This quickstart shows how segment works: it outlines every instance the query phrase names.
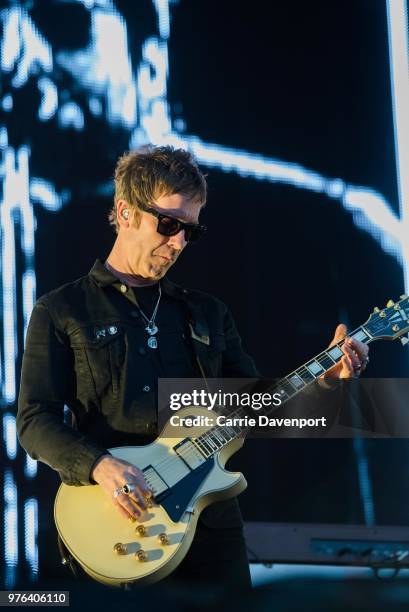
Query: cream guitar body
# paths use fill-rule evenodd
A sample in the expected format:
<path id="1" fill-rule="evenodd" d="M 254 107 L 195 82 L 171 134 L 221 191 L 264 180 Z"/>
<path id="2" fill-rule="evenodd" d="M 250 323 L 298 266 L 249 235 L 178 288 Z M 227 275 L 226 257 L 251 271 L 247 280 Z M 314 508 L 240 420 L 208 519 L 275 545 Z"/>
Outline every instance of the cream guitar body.
<path id="1" fill-rule="evenodd" d="M 99 485 L 78 487 L 61 484 L 55 500 L 54 515 L 56 526 L 63 542 L 72 556 L 93 579 L 109 585 L 120 586 L 132 583 L 153 583 L 165 577 L 177 567 L 187 553 L 192 542 L 200 513 L 210 503 L 235 496 L 245 489 L 247 484 L 243 474 L 225 471 L 224 466 L 228 458 L 242 446 L 243 438 L 232 439 L 217 452 L 206 458 L 206 452 L 200 450 L 200 446 L 190 440 L 192 428 L 173 427 L 168 423 L 157 440 L 149 445 L 141 447 L 121 447 L 110 449 L 112 455 L 129 462 L 144 470 L 146 479 L 155 492 L 155 503 L 144 514 L 140 522 L 131 522 L 123 518 Z M 206 409 L 194 407 L 178 411 L 178 417 L 193 416 L 209 417 L 209 413 Z M 206 432 L 210 427 L 194 428 L 195 438 Z M 173 437 L 176 430 L 180 438 Z"/>

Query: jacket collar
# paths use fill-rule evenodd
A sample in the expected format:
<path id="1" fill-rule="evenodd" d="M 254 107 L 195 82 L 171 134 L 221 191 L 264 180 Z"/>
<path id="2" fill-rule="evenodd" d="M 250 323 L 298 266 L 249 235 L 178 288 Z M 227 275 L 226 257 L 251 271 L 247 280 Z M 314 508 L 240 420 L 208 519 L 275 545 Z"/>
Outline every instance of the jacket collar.
<path id="1" fill-rule="evenodd" d="M 209 337 L 209 325 L 201 304 L 196 300 L 193 297 L 187 289 L 183 288 L 164 277 L 161 281 L 162 287 L 162 291 L 171 297 L 182 300 L 186 302 L 191 316 L 190 321 L 190 331 L 195 352 L 199 356 L 203 353 L 210 342 Z M 97 259 L 94 264 L 89 273 L 90 278 L 100 287 L 113 286 L 118 286 L 121 284 L 118 278 L 107 269 L 101 259 Z"/>
<path id="2" fill-rule="evenodd" d="M 119 279 L 106 268 L 103 261 L 101 259 L 97 259 L 94 264 L 89 273 L 89 275 L 94 282 L 100 287 L 104 287 L 120 283 Z M 174 298 L 177 298 L 185 300 L 188 298 L 188 291 L 164 277 L 161 282 L 163 292 Z"/>

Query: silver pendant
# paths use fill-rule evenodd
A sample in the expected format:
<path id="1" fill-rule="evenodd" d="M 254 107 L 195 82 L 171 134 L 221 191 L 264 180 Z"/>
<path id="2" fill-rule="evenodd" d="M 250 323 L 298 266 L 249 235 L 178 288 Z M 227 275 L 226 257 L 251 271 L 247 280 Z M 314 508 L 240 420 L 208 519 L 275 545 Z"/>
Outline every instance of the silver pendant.
<path id="1" fill-rule="evenodd" d="M 151 336 L 156 334 L 158 332 L 158 328 L 155 323 L 151 324 L 148 324 L 148 325 L 145 329 Z"/>
<path id="2" fill-rule="evenodd" d="M 153 336 L 151 336 L 147 341 L 148 346 L 152 349 L 157 349 L 158 344 L 157 339 Z"/>

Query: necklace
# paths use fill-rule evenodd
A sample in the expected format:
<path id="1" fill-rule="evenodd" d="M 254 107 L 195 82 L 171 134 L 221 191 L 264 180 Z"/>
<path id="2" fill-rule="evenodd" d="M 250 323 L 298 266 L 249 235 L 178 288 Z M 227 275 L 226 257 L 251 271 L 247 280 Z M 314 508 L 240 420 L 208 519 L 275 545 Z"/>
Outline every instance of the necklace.
<path id="1" fill-rule="evenodd" d="M 147 317 L 139 305 L 137 304 L 141 314 L 147 323 L 145 329 L 149 335 L 149 337 L 147 341 L 147 345 L 152 349 L 157 349 L 158 345 L 157 339 L 155 336 L 159 330 L 158 326 L 156 325 L 155 320 L 157 313 L 161 297 L 162 292 L 160 282 L 159 285 L 159 294 L 154 310 L 150 319 Z"/>

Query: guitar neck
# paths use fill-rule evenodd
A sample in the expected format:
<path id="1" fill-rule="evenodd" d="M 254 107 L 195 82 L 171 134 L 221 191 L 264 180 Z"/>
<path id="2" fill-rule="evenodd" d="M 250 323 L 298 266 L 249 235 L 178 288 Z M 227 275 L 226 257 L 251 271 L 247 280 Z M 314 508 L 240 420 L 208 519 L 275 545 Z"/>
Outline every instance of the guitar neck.
<path id="1" fill-rule="evenodd" d="M 323 351 L 283 378 L 276 382 L 268 388 L 263 389 L 263 393 L 277 394 L 281 400 L 280 406 L 285 403 L 314 382 L 339 362 L 344 354 L 342 348 L 345 341 L 343 340 Z M 234 439 L 245 435 L 249 428 L 248 424 L 242 426 L 238 424 L 233 426 L 215 426 L 196 438 L 195 442 L 205 456 L 209 458 Z M 375 339 L 362 324 L 348 336 L 367 344 Z M 236 421 L 249 415 L 243 407 L 239 407 L 228 415 Z M 262 410 L 266 415 L 277 407 L 271 406 Z"/>

